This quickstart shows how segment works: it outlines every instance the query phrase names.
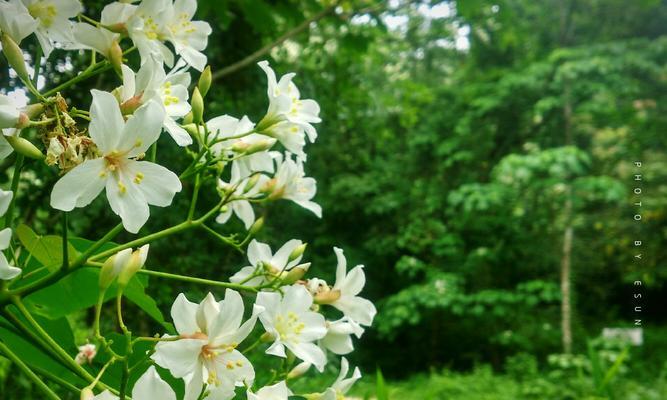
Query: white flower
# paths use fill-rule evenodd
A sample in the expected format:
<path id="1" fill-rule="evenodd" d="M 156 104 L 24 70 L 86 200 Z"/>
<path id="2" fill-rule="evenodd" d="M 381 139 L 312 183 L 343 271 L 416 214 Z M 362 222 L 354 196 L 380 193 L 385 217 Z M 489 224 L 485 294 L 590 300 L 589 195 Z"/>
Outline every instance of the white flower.
<path id="1" fill-rule="evenodd" d="M 196 9 L 197 4 L 195 0 L 177 0 L 173 3 L 169 0 L 144 0 L 138 7 L 135 14 L 128 22 L 129 35 L 139 50 L 142 59 L 145 60 L 152 54 L 160 56 L 168 66 L 172 66 L 174 61 L 173 53 L 164 45 L 162 41 L 170 41 L 179 55 L 195 69 L 202 71 L 206 64 L 206 56 L 200 52 L 207 47 L 208 37 L 212 31 L 208 23 L 201 21 L 191 21 Z"/>
<path id="2" fill-rule="evenodd" d="M 31 34 L 37 29 L 39 22 L 32 17 L 23 3 L 19 0 L 11 0 L 7 1 L 0 1 L 0 31 L 9 35 L 18 45 L 26 37 Z"/>
<path id="3" fill-rule="evenodd" d="M 245 178 L 256 172 L 262 172 L 273 173 L 275 152 L 257 151 L 255 149 L 267 150 L 275 144 L 276 140 L 260 134 L 254 133 L 254 124 L 245 116 L 239 119 L 226 115 L 222 115 L 207 121 L 207 127 L 211 133 L 211 152 L 217 156 L 226 156 L 237 158 L 233 163 L 238 169 L 240 179 Z M 238 153 L 247 153 L 242 155 Z"/>
<path id="4" fill-rule="evenodd" d="M 303 161 L 299 159 L 295 162 L 287 153 L 284 161 L 280 158 L 277 159 L 278 167 L 274 178 L 267 183 L 264 190 L 272 192 L 270 197 L 276 199 L 281 198 L 291 200 L 302 207 L 314 213 L 316 216 L 321 218 L 322 211 L 321 206 L 310 200 L 316 195 L 316 180 L 311 177 L 305 177 L 303 165 Z"/>
<path id="5" fill-rule="evenodd" d="M 323 393 L 320 398 L 322 400 L 336 400 L 345 399 L 345 395 L 356 381 L 361 378 L 361 374 L 357 366 L 355 368 L 351 377 L 349 378 L 345 378 L 349 370 L 349 364 L 346 358 L 344 356 L 341 361 L 341 369 L 338 377 L 332 386 Z"/>
<path id="6" fill-rule="evenodd" d="M 284 297 L 274 292 L 260 292 L 255 303 L 265 308 L 259 317 L 265 329 L 275 340 L 265 353 L 281 357 L 286 357 L 285 347 L 291 351 L 297 358 L 312 363 L 322 372 L 327 360 L 323 351 L 313 342 L 326 336 L 325 320 L 323 316 L 310 310 L 313 301 L 311 296 L 302 285 L 293 285 L 284 289 Z"/>
<path id="7" fill-rule="evenodd" d="M 8 128 L 12 128 L 16 126 L 19 121 L 20 114 L 20 110 L 16 105 L 13 99 L 5 95 L 0 94 L 0 129 Z"/>
<path id="8" fill-rule="evenodd" d="M 5 135 L 0 135 L 0 160 L 3 160 L 13 152 L 13 147 L 9 144 L 5 138 Z"/>
<path id="9" fill-rule="evenodd" d="M 83 9 L 81 2 L 77 0 L 22 0 L 28 11 L 31 16 L 36 19 L 38 23 L 35 32 L 38 40 L 46 57 L 48 57 L 53 48 L 53 42 L 72 42 L 72 37 L 71 24 L 69 19 L 78 15 Z"/>
<path id="10" fill-rule="evenodd" d="M 252 317 L 241 325 L 244 308 L 242 298 L 238 292 L 228 289 L 225 293 L 225 299 L 218 303 L 210 292 L 203 301 L 198 305 L 187 300 L 181 293 L 172 306 L 171 313 L 177 331 L 181 339 L 173 341 L 164 341 L 157 344 L 155 353 L 152 357 L 157 364 L 171 371 L 173 376 L 186 379 L 186 400 L 196 399 L 201 391 L 204 382 L 208 383 L 210 390 L 217 392 L 216 396 L 223 397 L 224 393 L 233 392 L 235 385 L 251 384 L 255 376 L 254 369 L 250 363 L 236 348 L 252 331 L 261 308 L 255 306 Z"/>
<path id="11" fill-rule="evenodd" d="M 0 233 L 0 280 L 9 280 L 14 278 L 21 273 L 21 269 L 10 265 L 3 251 L 9 248 L 12 232 L 11 228 L 4 228 Z M 0 189 L 0 216 L 3 216 L 6 212 L 13 198 L 13 192 Z"/>
<path id="12" fill-rule="evenodd" d="M 265 273 L 270 273 L 275 276 L 283 272 L 288 271 L 298 265 L 303 255 L 301 255 L 289 261 L 290 255 L 295 249 L 303 244 L 302 241 L 294 239 L 288 241 L 273 255 L 269 245 L 253 239 L 248 246 L 247 251 L 248 260 L 251 265 L 244 267 L 230 278 L 230 282 L 237 283 L 244 282 L 244 284 L 251 286 L 258 286 L 268 282 Z M 261 275 L 248 279 L 255 272 L 261 273 Z"/>
<path id="13" fill-rule="evenodd" d="M 176 0 L 172 7 L 167 7 L 165 14 L 165 23 L 166 27 L 165 34 L 166 38 L 173 44 L 176 52 L 178 54 L 195 69 L 202 71 L 206 65 L 207 57 L 201 52 L 207 47 L 208 37 L 211 34 L 212 30 L 209 24 L 203 21 L 192 21 L 197 5 L 196 0 Z"/>
<path id="14" fill-rule="evenodd" d="M 73 24 L 72 30 L 74 42 L 67 44 L 67 49 L 78 49 L 82 48 L 95 50 L 108 59 L 112 58 L 111 53 L 112 48 L 120 39 L 120 34 L 111 31 L 103 27 L 96 27 L 87 23 L 78 22 Z M 105 6 L 102 11 L 100 21 L 103 26 L 110 26 L 126 23 L 129 18 L 136 12 L 137 6 L 125 3 L 115 2 Z"/>
<path id="15" fill-rule="evenodd" d="M 91 119 L 89 134 L 102 154 L 100 158 L 86 160 L 66 174 L 55 184 L 51 196 L 51 207 L 65 211 L 69 211 L 76 207 L 84 207 L 97 197 L 106 185 L 106 196 L 113 211 L 120 216 L 126 230 L 136 234 L 149 218 L 149 204 L 164 207 L 170 205 L 176 192 L 181 191 L 181 182 L 174 173 L 159 165 L 144 161 L 137 161 L 159 136 L 164 115 L 160 105 L 150 102 L 140 108 L 126 123 L 123 119 L 117 102 L 112 94 L 92 89 L 93 99 L 90 113 Z"/>
<path id="16" fill-rule="evenodd" d="M 176 395 L 172 388 L 159 376 L 154 366 L 151 366 L 136 382 L 132 390 L 131 396 L 133 400 L 176 400 Z M 106 390 L 96 396 L 92 396 L 92 392 L 88 391 L 89 395 L 85 394 L 86 388 L 82 394 L 82 400 L 116 400 L 119 398 Z"/>
<path id="17" fill-rule="evenodd" d="M 9 280 L 14 278 L 21 273 L 21 269 L 10 265 L 3 251 L 9 248 L 12 232 L 11 228 L 4 228 L 0 233 L 0 280 Z"/>
<path id="18" fill-rule="evenodd" d="M 226 205 L 226 209 L 220 213 L 216 219 L 216 222 L 223 224 L 228 221 L 232 214 L 235 214 L 238 218 L 242 220 L 246 229 L 250 229 L 255 220 L 255 215 L 250 201 L 243 198 L 254 198 L 259 192 L 260 183 L 256 182 L 249 190 L 247 187 L 249 179 L 240 179 L 240 172 L 239 168 L 236 164 L 232 164 L 230 183 L 228 183 L 218 178 L 218 186 L 222 191 L 233 190 L 233 194 L 231 195 L 230 202 Z"/>
<path id="19" fill-rule="evenodd" d="M 334 251 L 338 261 L 336 273 L 336 282 L 331 290 L 335 293 L 339 293 L 339 297 L 329 304 L 341 311 L 350 319 L 362 325 L 370 326 L 377 312 L 373 303 L 366 299 L 357 296 L 361 291 L 365 284 L 365 275 L 363 271 L 363 265 L 357 265 L 347 273 L 347 263 L 342 249 L 334 247 Z"/>
<path id="20" fill-rule="evenodd" d="M 288 388 L 285 381 L 281 381 L 271 386 L 267 386 L 262 388 L 258 391 L 254 393 L 247 391 L 247 400 L 288 400 L 288 397 L 293 395 L 292 391 Z"/>
<path id="21" fill-rule="evenodd" d="M 169 133 L 179 146 L 186 146 L 192 144 L 192 138 L 175 120 L 185 116 L 191 109 L 188 99 L 188 87 L 190 83 L 190 74 L 181 69 L 185 64 L 178 64 L 169 74 L 165 74 L 162 63 L 153 57 L 149 57 L 142 65 L 136 75 L 128 66 L 122 65 L 123 84 L 120 89 L 121 104 L 133 103 L 139 105 L 153 100 L 164 108 L 163 126 Z"/>
<path id="22" fill-rule="evenodd" d="M 78 347 L 79 351 L 74 360 L 80 365 L 85 364 L 90 364 L 96 355 L 97 351 L 96 346 L 89 343 Z"/>
<path id="23" fill-rule="evenodd" d="M 326 321 L 327 333 L 325 337 L 320 340 L 320 345 L 333 353 L 341 355 L 348 354 L 354 350 L 354 348 L 351 336 L 354 335 L 358 338 L 363 334 L 364 330 L 358 323 L 346 317 L 344 317 L 336 321 Z"/>
<path id="24" fill-rule="evenodd" d="M 319 115 L 320 108 L 316 101 L 309 99 L 300 99 L 300 92 L 291 79 L 296 75 L 292 73 L 284 75 L 278 81 L 274 72 L 267 61 L 262 61 L 257 64 L 265 71 L 268 81 L 267 93 L 269 98 L 269 107 L 266 115 L 260 124 L 263 132 L 279 139 L 288 150 L 303 157 L 302 149 L 305 144 L 304 132 L 312 143 L 316 140 L 317 132 L 311 124 L 321 122 Z"/>

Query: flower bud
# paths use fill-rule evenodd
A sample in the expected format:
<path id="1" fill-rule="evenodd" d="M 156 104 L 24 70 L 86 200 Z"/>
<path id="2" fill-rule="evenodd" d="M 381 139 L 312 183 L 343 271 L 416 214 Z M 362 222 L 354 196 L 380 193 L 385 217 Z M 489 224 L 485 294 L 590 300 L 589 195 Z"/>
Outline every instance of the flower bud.
<path id="1" fill-rule="evenodd" d="M 303 243 L 295 248 L 290 254 L 288 258 L 288 262 L 290 262 L 302 256 L 307 246 L 307 243 Z"/>
<path id="2" fill-rule="evenodd" d="M 119 44 L 117 40 L 114 40 L 109 50 L 107 57 L 110 63 L 118 75 L 122 75 L 122 68 L 121 70 L 123 54 L 122 49 Z"/>
<path id="3" fill-rule="evenodd" d="M 310 267 L 311 263 L 304 263 L 294 267 L 290 270 L 283 274 L 282 281 L 285 284 L 290 285 L 298 281 L 303 277 Z"/>
<path id="4" fill-rule="evenodd" d="M 31 104 L 26 107 L 24 112 L 30 119 L 34 119 L 38 116 L 43 113 L 44 109 L 44 107 L 42 103 L 34 103 L 36 104 Z"/>
<path id="5" fill-rule="evenodd" d="M 341 292 L 338 290 L 330 290 L 328 291 L 324 291 L 317 293 L 314 297 L 314 302 L 318 304 L 331 304 L 338 300 L 341 296 Z"/>
<path id="6" fill-rule="evenodd" d="M 206 67 L 202 73 L 198 82 L 198 88 L 203 98 L 204 97 L 205 97 L 210 88 L 212 81 L 212 75 L 210 66 L 211 65 L 207 66 Z"/>
<path id="7" fill-rule="evenodd" d="M 126 24 L 122 22 L 118 23 L 104 26 L 106 27 L 105 28 L 112 32 L 126 35 L 128 33 Z"/>
<path id="8" fill-rule="evenodd" d="M 264 219 L 265 218 L 261 217 L 255 221 L 250 228 L 248 233 L 250 237 L 254 235 L 261 230 L 264 224 Z"/>
<path id="9" fill-rule="evenodd" d="M 246 150 L 245 154 L 251 154 L 267 150 L 271 148 L 276 143 L 276 139 L 270 138 L 266 138 L 268 139 L 263 139 L 251 144 Z"/>
<path id="10" fill-rule="evenodd" d="M 192 124 L 193 120 L 193 115 L 192 111 L 188 112 L 183 118 L 182 123 L 184 125 Z"/>
<path id="11" fill-rule="evenodd" d="M 25 81 L 30 81 L 22 51 L 15 41 L 6 33 L 2 33 L 0 39 L 2 46 L 2 50 L 9 64 L 16 72 L 21 79 Z"/>
<path id="12" fill-rule="evenodd" d="M 44 154 L 32 143 L 26 139 L 18 136 L 4 136 L 7 141 L 17 153 L 21 154 L 27 157 L 39 160 L 44 159 Z"/>
<path id="13" fill-rule="evenodd" d="M 254 188 L 257 183 L 259 180 L 261 175 L 256 173 L 251 176 L 248 180 L 244 188 L 244 193 L 249 191 L 253 188 Z"/>
<path id="14" fill-rule="evenodd" d="M 130 115 L 134 113 L 142 104 L 142 99 L 143 93 L 141 93 L 132 97 L 125 101 L 120 105 L 121 113 L 124 115 Z"/>
<path id="15" fill-rule="evenodd" d="M 123 288 L 128 284 L 130 280 L 144 265 L 148 254 L 149 247 L 148 243 L 133 252 L 128 262 L 125 266 L 120 272 L 118 278 L 118 285 Z"/>
<path id="16" fill-rule="evenodd" d="M 260 341 L 265 342 L 271 342 L 274 340 L 274 336 L 270 333 L 269 332 L 265 332 L 260 338 Z"/>
<path id="17" fill-rule="evenodd" d="M 198 133 L 197 129 L 197 125 L 196 125 L 192 123 L 182 126 L 186 131 L 190 135 L 194 137 L 197 137 Z"/>
<path id="18" fill-rule="evenodd" d="M 292 369 L 287 375 L 287 379 L 292 379 L 297 378 L 303 375 L 308 371 L 312 364 L 304 361 L 299 364 Z"/>
<path id="19" fill-rule="evenodd" d="M 198 88 L 196 86 L 191 97 L 191 104 L 193 116 L 193 123 L 199 124 L 203 121 L 203 117 L 204 107 L 203 99 Z"/>
<path id="20" fill-rule="evenodd" d="M 94 399 L 95 396 L 91 388 L 87 387 L 83 389 L 82 388 L 81 393 L 80 400 L 90 400 Z"/>
<path id="21" fill-rule="evenodd" d="M 132 249 L 123 249 L 114 255 L 108 258 L 103 265 L 100 271 L 99 284 L 101 291 L 105 291 L 110 286 L 113 281 L 128 262 L 132 253 Z"/>

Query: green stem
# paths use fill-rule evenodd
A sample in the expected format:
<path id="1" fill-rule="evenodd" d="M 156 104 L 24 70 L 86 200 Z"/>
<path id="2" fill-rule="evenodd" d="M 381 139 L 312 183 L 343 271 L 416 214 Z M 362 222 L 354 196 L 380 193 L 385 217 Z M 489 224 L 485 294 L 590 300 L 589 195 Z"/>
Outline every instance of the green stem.
<path id="1" fill-rule="evenodd" d="M 186 221 L 165 229 L 117 246 L 111 249 L 99 253 L 89 258 L 91 260 L 105 259 L 124 249 L 128 248 L 137 247 L 169 235 L 177 233 L 190 228 L 195 225 L 195 221 Z"/>
<path id="2" fill-rule="evenodd" d="M 10 296 L 26 296 L 52 284 L 58 281 L 69 274 L 71 272 L 81 267 L 89 257 L 103 245 L 117 235 L 123 228 L 122 224 L 119 224 L 110 231 L 102 238 L 96 242 L 83 253 L 67 268 L 62 268 L 51 274 L 41 279 L 21 287 L 12 290 L 0 300 L 0 306 L 7 304 Z"/>
<path id="3" fill-rule="evenodd" d="M 41 71 L 41 65 L 42 51 L 41 46 L 37 46 L 36 51 L 34 67 L 33 79 L 32 81 L 35 88 L 38 84 L 38 78 Z"/>
<path id="4" fill-rule="evenodd" d="M 157 150 L 157 142 L 156 142 L 150 147 L 149 160 L 150 161 L 154 163 L 156 162 Z"/>
<path id="5" fill-rule="evenodd" d="M 44 376 L 49 380 L 68 390 L 78 396 L 81 390 L 66 380 L 52 373 L 45 368 L 37 367 L 32 367 L 35 371 Z"/>
<path id="6" fill-rule="evenodd" d="M 201 174 L 199 173 L 195 175 L 195 183 L 192 197 L 188 213 L 187 219 L 188 221 L 192 220 L 195 211 L 198 198 L 199 191 L 201 186 Z"/>
<path id="7" fill-rule="evenodd" d="M 48 399 L 55 400 L 61 400 L 59 396 L 52 391 L 27 365 L 2 342 L 0 342 L 0 351 L 4 354 L 22 370 L 36 385 L 47 397 Z"/>
<path id="8" fill-rule="evenodd" d="M 44 342 L 50 346 L 52 350 L 56 353 L 63 362 L 71 368 L 81 377 L 90 382 L 94 382 L 94 377 L 73 360 L 69 355 L 39 324 L 32 316 L 25 306 L 18 297 L 12 297 L 12 303 L 16 306 L 23 316 L 28 322 L 34 331 Z M 97 385 L 104 389 L 109 389 L 106 385 L 99 383 Z"/>
<path id="9" fill-rule="evenodd" d="M 62 262 L 62 268 L 64 269 L 68 267 L 69 261 L 68 250 L 69 252 L 68 233 L 68 216 L 67 212 L 62 212 L 62 251 L 63 255 Z"/>
<path id="10" fill-rule="evenodd" d="M 244 253 L 242 249 L 233 241 L 225 237 L 214 230 L 205 224 L 201 224 L 200 227 L 206 231 L 214 237 L 218 239 L 222 242 L 226 244 L 231 246 L 242 254 Z"/>
<path id="11" fill-rule="evenodd" d="M 140 269 L 138 273 L 165 279 L 168 279 L 186 282 L 233 289 L 241 291 L 256 292 L 258 291 L 255 287 L 248 286 L 227 282 L 218 281 L 195 277 L 181 275 L 146 269 Z"/>
<path id="12" fill-rule="evenodd" d="M 8 208 L 7 212 L 5 216 L 5 227 L 12 227 L 13 220 L 14 216 L 14 210 L 18 194 L 17 192 L 20 179 L 21 170 L 23 166 L 24 162 L 24 156 L 21 154 L 17 154 L 12 180 L 11 187 L 11 191 L 13 192 L 13 196 Z"/>

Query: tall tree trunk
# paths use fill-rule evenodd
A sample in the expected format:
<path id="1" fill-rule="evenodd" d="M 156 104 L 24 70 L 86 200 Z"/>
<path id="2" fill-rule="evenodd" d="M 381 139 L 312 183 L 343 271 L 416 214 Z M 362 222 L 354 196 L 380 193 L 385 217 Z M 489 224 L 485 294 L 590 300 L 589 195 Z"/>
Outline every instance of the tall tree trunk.
<path id="1" fill-rule="evenodd" d="M 571 286 L 571 266 L 573 234 L 572 215 L 573 217 L 572 188 L 570 182 L 565 182 L 567 186 L 565 203 L 563 211 L 563 217 L 564 225 L 562 249 L 561 262 L 561 318 L 562 344 L 564 353 L 571 353 L 573 340 L 571 327 L 572 319 Z M 572 110 L 570 86 L 569 82 L 565 81 L 563 92 L 564 103 L 563 112 L 565 145 L 572 145 Z"/>
<path id="2" fill-rule="evenodd" d="M 569 197 L 566 201 L 564 213 L 567 220 L 563 236 L 563 240 L 561 264 L 561 318 L 562 344 L 564 353 L 571 353 L 572 349 L 572 332 L 571 325 L 572 319 L 571 296 L 571 259 L 573 235 L 573 228 L 570 222 L 572 210 L 572 202 Z"/>

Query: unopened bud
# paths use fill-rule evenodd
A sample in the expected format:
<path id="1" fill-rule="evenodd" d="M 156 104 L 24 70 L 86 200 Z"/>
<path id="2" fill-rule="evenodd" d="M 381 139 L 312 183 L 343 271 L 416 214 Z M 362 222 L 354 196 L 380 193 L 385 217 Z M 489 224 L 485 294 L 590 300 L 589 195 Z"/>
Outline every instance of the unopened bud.
<path id="1" fill-rule="evenodd" d="M 315 303 L 320 304 L 331 304 L 338 300 L 341 296 L 341 292 L 338 290 L 328 290 L 330 291 L 325 291 L 317 293 L 314 297 Z"/>
<path id="2" fill-rule="evenodd" d="M 188 114 L 185 115 L 182 121 L 183 126 L 184 125 L 191 124 L 193 121 L 193 114 L 191 110 Z"/>
<path id="3" fill-rule="evenodd" d="M 34 119 L 44 112 L 44 107 L 42 103 L 34 103 L 36 104 L 31 104 L 26 107 L 24 112 L 30 119 Z"/>
<path id="4" fill-rule="evenodd" d="M 80 400 L 90 400 L 94 399 L 95 396 L 94 393 L 91 388 L 87 387 L 81 390 Z"/>
<path id="5" fill-rule="evenodd" d="M 192 94 L 191 103 L 191 108 L 193 115 L 193 123 L 199 124 L 203 121 L 203 117 L 204 107 L 203 99 L 199 90 L 196 86 Z"/>
<path id="6" fill-rule="evenodd" d="M 99 282 L 99 286 L 102 291 L 106 290 L 111 284 L 128 262 L 132 254 L 132 249 L 127 248 L 120 251 L 106 260 L 100 271 Z"/>
<path id="7" fill-rule="evenodd" d="M 129 259 L 127 264 L 120 272 L 118 279 L 118 284 L 120 287 L 124 287 L 128 284 L 130 280 L 144 265 L 148 254 L 149 247 L 148 243 L 133 252 Z"/>
<path id="8" fill-rule="evenodd" d="M 248 234 L 251 236 L 255 235 L 255 234 L 261 230 L 264 224 L 264 219 L 265 218 L 261 217 L 255 221 L 250 228 Z"/>
<path id="9" fill-rule="evenodd" d="M 307 243 L 302 243 L 302 244 L 296 247 L 290 254 L 288 258 L 288 262 L 290 262 L 299 258 L 302 256 L 307 246 Z"/>
<path id="10" fill-rule="evenodd" d="M 122 62 L 123 54 L 122 49 L 119 44 L 117 40 L 114 40 L 108 52 L 107 57 L 110 63 L 118 75 L 122 75 Z"/>
<path id="11" fill-rule="evenodd" d="M 123 34 L 127 34 L 128 33 L 126 24 L 121 22 L 118 23 L 104 26 L 106 29 L 115 33 Z"/>
<path id="12" fill-rule="evenodd" d="M 271 148 L 276 143 L 276 139 L 270 138 L 266 138 L 268 139 L 263 139 L 253 143 L 247 148 L 246 153 L 247 154 L 251 154 L 267 150 Z"/>
<path id="13" fill-rule="evenodd" d="M 312 364 L 304 361 L 299 364 L 292 369 L 287 375 L 287 379 L 292 379 L 297 378 L 303 375 L 308 371 Z"/>
<path id="14" fill-rule="evenodd" d="M 7 141 L 17 153 L 21 154 L 29 158 L 40 160 L 45 158 L 44 154 L 32 143 L 26 139 L 16 136 L 4 136 Z"/>
<path id="15" fill-rule="evenodd" d="M 6 33 L 2 33 L 0 37 L 0 41 L 2 45 L 2 51 L 11 67 L 15 70 L 18 76 L 25 81 L 30 81 L 22 51 L 16 42 Z"/>
<path id="16" fill-rule="evenodd" d="M 142 97 L 143 93 L 134 96 L 123 102 L 120 106 L 121 113 L 124 115 L 130 115 L 134 113 L 142 104 Z"/>
<path id="17" fill-rule="evenodd" d="M 282 282 L 285 284 L 290 285 L 300 280 L 305 275 L 309 268 L 311 264 L 309 263 L 304 263 L 294 267 L 290 270 L 286 272 L 282 278 Z"/>
<path id="18" fill-rule="evenodd" d="M 204 69 L 202 73 L 198 82 L 198 88 L 203 98 L 204 97 L 205 97 L 210 88 L 212 80 L 212 75 L 210 65 Z"/>
<path id="19" fill-rule="evenodd" d="M 182 125 L 182 126 L 190 136 L 197 137 L 198 133 L 197 125 L 193 124 L 195 123 L 189 123 L 191 124 Z"/>
<path id="20" fill-rule="evenodd" d="M 244 193 L 249 191 L 255 187 L 260 178 L 260 174 L 253 174 L 248 180 L 244 188 Z"/>

